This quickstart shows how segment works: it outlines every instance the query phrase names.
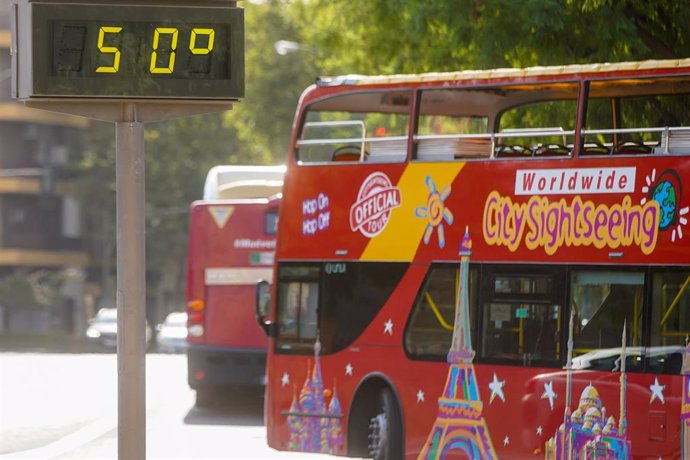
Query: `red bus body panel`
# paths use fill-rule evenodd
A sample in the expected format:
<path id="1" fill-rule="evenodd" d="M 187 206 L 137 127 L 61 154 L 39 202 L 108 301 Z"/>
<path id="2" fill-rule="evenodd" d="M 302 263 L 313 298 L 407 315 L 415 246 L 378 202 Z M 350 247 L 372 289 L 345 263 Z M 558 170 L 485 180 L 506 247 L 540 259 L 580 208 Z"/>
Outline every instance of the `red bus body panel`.
<path id="1" fill-rule="evenodd" d="M 320 359 L 325 387 L 334 381 L 342 407 L 347 408 L 359 383 L 369 375 L 383 375 L 395 385 L 405 420 L 414 420 L 404 426 L 407 458 L 416 458 L 428 435 L 438 409 L 436 402 L 443 390 L 448 372 L 448 364 L 410 361 L 400 344 L 410 309 L 431 261 L 458 261 L 457 250 L 466 226 L 473 237 L 472 261 L 509 263 L 513 262 L 605 264 L 683 264 L 690 260 L 689 238 L 672 237 L 672 230 L 655 232 L 649 229 L 659 223 L 655 207 L 646 218 L 653 221 L 635 220 L 634 235 L 628 245 L 612 247 L 609 224 L 592 227 L 593 236 L 588 239 L 581 235 L 579 245 L 565 243 L 542 228 L 542 209 L 572 210 L 574 196 L 600 210 L 601 220 L 618 209 L 641 210 L 647 181 L 672 168 L 684 183 L 690 183 L 690 163 L 670 158 L 624 158 L 586 161 L 560 160 L 452 164 L 408 164 L 301 168 L 297 174 L 288 173 L 281 217 L 282 234 L 302 234 L 305 217 L 302 211 L 304 201 L 328 197 L 329 227 L 308 237 L 279 239 L 278 259 L 318 259 L 337 260 L 339 251 L 346 251 L 347 259 L 372 260 L 403 260 L 411 253 L 414 263 L 370 327 L 346 350 Z M 565 373 L 547 369 L 475 364 L 478 386 L 484 405 L 483 415 L 491 431 L 496 452 L 500 458 L 536 458 L 564 420 Z M 679 444 L 681 376 L 627 373 L 628 439 L 632 439 L 636 458 L 675 458 Z M 595 193 L 540 195 L 546 201 L 533 204 L 532 215 L 526 213 L 518 225 L 510 213 L 521 215 L 520 205 L 525 207 L 531 196 L 515 195 L 516 170 L 560 171 L 564 180 L 594 171 L 595 184 L 601 169 L 604 191 L 608 179 L 634 170 L 634 188 L 630 193 Z M 449 181 L 436 184 L 440 188 L 450 184 L 451 192 L 445 203 L 455 217 L 454 225 L 445 227 L 445 248 L 440 248 L 433 236 L 429 245 L 420 242 L 420 230 L 413 241 L 404 240 L 411 219 L 395 221 L 394 213 L 414 213 L 414 207 L 425 206 L 425 187 L 419 196 L 400 186 L 401 176 L 416 175 L 416 187 L 429 175 L 439 178 L 454 168 L 460 171 Z M 270 446 L 286 451 L 290 435 L 284 415 L 300 390 L 309 369 L 306 358 L 276 354 L 271 351 L 268 381 L 270 401 L 266 404 Z M 358 200 L 359 186 L 374 172 L 382 172 L 401 188 L 402 207 L 393 209 L 386 230 L 380 234 L 381 248 L 372 247 L 374 241 L 351 229 L 348 212 Z M 619 417 L 619 373 L 576 371 L 573 377 L 573 408 L 577 405 L 581 393 L 589 383 L 596 387 L 608 414 Z M 489 385 L 495 372 L 505 383 L 505 402 L 498 400 L 488 403 Z M 664 387 L 665 402 L 648 403 L 655 376 Z M 543 232 L 543 241 L 530 250 L 525 241 L 530 231 Z M 557 395 L 553 408 L 541 397 L 548 381 Z M 383 333 L 388 319 L 394 324 L 392 334 Z M 342 187 L 343 178 L 355 186 Z M 352 375 L 346 374 L 348 363 L 353 368 Z M 590 228 L 574 229 L 583 235 Z M 687 195 L 681 206 L 690 205 Z M 417 399 L 419 390 L 423 393 L 423 401 Z M 282 383 L 287 374 L 290 384 Z M 529 420 L 540 420 L 534 427 Z M 604 248 L 594 246 L 604 241 Z"/>
<path id="2" fill-rule="evenodd" d="M 267 342 L 266 335 L 256 321 L 254 304 L 256 283 L 259 279 L 271 279 L 275 241 L 275 235 L 266 234 L 264 228 L 265 214 L 268 209 L 268 200 L 241 201 L 237 200 L 216 200 L 207 202 L 199 201 L 192 204 L 190 227 L 187 287 L 187 301 L 202 300 L 204 304 L 203 314 L 203 335 L 197 337 L 188 333 L 190 368 L 189 373 L 190 385 L 195 388 L 206 384 L 216 386 L 237 385 L 261 385 Z M 191 326 L 196 312 L 188 308 Z M 203 371 L 203 378 L 195 378 L 198 371 Z"/>

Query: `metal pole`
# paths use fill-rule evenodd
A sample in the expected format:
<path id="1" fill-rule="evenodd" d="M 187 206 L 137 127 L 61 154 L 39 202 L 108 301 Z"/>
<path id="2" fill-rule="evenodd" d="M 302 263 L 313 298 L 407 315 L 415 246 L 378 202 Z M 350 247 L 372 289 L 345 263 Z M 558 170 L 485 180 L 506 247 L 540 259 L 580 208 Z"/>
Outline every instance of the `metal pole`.
<path id="1" fill-rule="evenodd" d="M 118 376 L 118 460 L 137 460 L 146 458 L 145 355 L 146 348 L 145 329 L 145 269 L 144 172 L 144 124 L 136 121 L 136 107 L 132 104 L 125 104 L 123 121 L 116 122 L 116 192 L 117 214 L 117 290 L 118 332 L 117 336 Z"/>

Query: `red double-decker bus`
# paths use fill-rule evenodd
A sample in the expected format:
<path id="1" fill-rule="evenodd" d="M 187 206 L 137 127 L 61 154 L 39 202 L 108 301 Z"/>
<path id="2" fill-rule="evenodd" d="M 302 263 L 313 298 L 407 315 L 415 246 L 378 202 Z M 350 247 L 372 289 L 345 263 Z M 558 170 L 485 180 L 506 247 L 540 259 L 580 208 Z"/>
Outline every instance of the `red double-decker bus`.
<path id="1" fill-rule="evenodd" d="M 262 319 L 269 334 L 266 413 L 269 445 L 276 449 L 322 452 L 379 459 L 687 458 L 689 405 L 685 341 L 690 332 L 690 231 L 688 227 L 690 166 L 690 59 L 408 75 L 325 77 L 304 92 L 298 105 L 281 206 L 271 307 Z M 266 284 L 257 291 L 263 301 Z"/>
<path id="2" fill-rule="evenodd" d="M 215 166 L 209 172 L 205 183 L 203 199 L 191 204 L 187 270 L 188 383 L 196 392 L 197 404 L 204 406 L 212 405 L 222 395 L 233 395 L 228 390 L 260 389 L 265 382 L 266 337 L 256 321 L 253 308 L 256 282 L 260 280 L 272 278 L 279 199 L 285 167 L 281 166 Z"/>

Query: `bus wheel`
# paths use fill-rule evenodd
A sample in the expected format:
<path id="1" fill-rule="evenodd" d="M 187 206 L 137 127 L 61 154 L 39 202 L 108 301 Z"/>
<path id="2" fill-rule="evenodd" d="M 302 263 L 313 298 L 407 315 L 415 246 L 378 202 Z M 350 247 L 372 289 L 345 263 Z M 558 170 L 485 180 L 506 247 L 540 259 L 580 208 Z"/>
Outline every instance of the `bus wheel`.
<path id="1" fill-rule="evenodd" d="M 377 413 L 370 419 L 369 428 L 369 453 L 373 459 L 380 460 L 397 460 L 402 458 L 402 430 L 399 410 L 392 392 L 389 388 L 383 388 L 379 393 Z"/>

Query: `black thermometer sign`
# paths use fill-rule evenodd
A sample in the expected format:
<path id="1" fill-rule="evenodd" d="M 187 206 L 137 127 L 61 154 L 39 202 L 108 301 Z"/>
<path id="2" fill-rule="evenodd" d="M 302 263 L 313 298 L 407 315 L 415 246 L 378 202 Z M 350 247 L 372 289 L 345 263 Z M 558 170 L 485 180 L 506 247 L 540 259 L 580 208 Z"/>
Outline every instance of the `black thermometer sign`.
<path id="1" fill-rule="evenodd" d="M 59 97 L 63 96 L 78 97 L 198 99 L 238 99 L 244 95 L 244 37 L 242 9 L 232 8 L 176 6 L 97 5 L 34 3 L 33 8 L 33 96 Z"/>

